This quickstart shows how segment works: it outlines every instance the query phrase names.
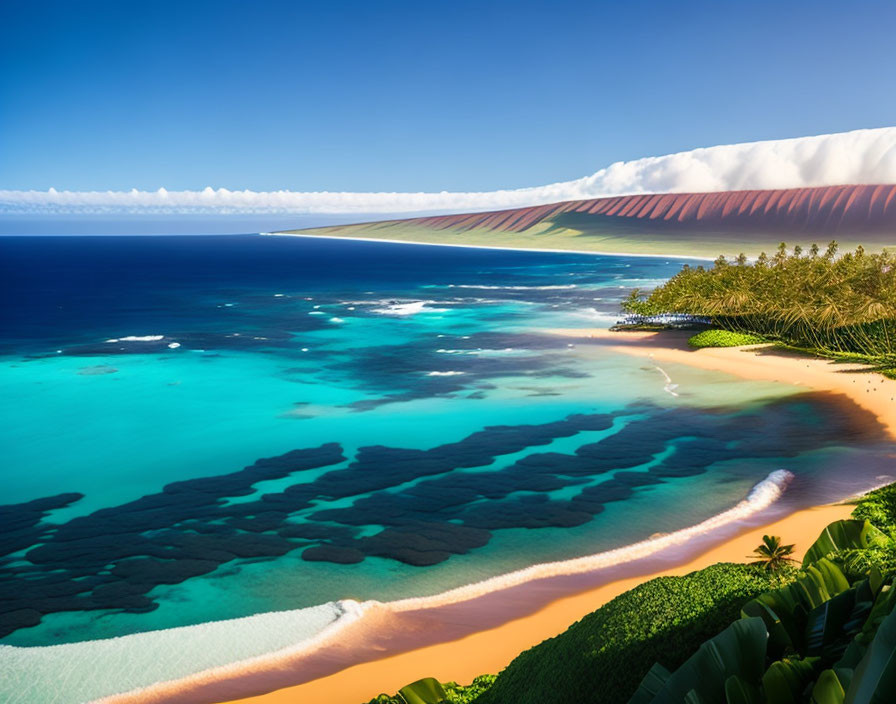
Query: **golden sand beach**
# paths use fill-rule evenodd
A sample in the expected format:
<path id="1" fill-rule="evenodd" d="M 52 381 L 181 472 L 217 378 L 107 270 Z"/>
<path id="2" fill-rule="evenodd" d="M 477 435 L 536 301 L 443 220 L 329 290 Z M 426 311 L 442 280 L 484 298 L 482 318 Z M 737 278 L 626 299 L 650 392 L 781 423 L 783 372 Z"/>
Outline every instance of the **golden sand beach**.
<path id="1" fill-rule="evenodd" d="M 659 332 L 561 329 L 553 332 L 610 348 L 614 351 L 668 362 L 684 364 L 734 375 L 745 379 L 778 382 L 843 395 L 864 409 L 874 414 L 892 436 L 896 439 L 896 382 L 871 371 L 861 364 L 836 362 L 828 359 L 780 350 L 771 345 L 757 345 L 738 347 L 691 349 L 687 344 L 689 333 L 681 331 L 667 331 Z"/>

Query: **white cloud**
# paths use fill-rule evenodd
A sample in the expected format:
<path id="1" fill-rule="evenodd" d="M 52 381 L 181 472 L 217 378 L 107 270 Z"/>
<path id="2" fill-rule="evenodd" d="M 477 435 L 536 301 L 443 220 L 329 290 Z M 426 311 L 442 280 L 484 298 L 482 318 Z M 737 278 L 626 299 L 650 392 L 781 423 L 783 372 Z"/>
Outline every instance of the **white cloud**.
<path id="1" fill-rule="evenodd" d="M 224 214 L 339 213 L 411 213 L 416 212 L 489 210 L 616 195 L 647 193 L 695 192 L 802 187 L 847 184 L 896 183 L 896 126 L 827 135 L 711 147 L 668 155 L 615 163 L 583 179 L 537 187 L 487 192 L 440 192 L 436 193 L 236 191 L 208 187 L 200 191 L 71 191 L 0 190 L 0 213 L 138 213 L 179 214 L 202 213 Z"/>

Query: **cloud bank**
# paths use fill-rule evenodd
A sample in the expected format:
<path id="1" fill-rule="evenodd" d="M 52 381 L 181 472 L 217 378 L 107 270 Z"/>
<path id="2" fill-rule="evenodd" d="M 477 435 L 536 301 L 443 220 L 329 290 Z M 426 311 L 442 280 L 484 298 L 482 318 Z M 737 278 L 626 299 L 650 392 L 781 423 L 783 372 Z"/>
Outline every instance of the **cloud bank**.
<path id="1" fill-rule="evenodd" d="M 827 135 L 709 147 L 657 157 L 615 163 L 583 179 L 537 187 L 486 192 L 422 192 L 412 193 L 380 192 L 303 192 L 283 191 L 261 192 L 206 188 L 200 191 L 116 191 L 0 190 L 0 214 L 279 214 L 451 212 L 502 209 L 608 196 L 647 193 L 669 193 L 788 188 L 852 184 L 896 183 L 896 126 Z"/>

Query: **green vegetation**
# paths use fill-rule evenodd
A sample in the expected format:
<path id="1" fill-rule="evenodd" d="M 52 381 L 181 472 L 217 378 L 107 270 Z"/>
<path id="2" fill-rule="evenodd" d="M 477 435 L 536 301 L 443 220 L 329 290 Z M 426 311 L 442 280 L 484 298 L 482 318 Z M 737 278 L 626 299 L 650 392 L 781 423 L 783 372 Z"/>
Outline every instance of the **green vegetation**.
<path id="1" fill-rule="evenodd" d="M 698 333 L 689 338 L 688 345 L 695 348 L 720 347 L 732 347 L 737 346 L 761 344 L 767 341 L 756 335 L 726 330 L 714 329 L 710 329 Z"/>
<path id="2" fill-rule="evenodd" d="M 883 531 L 884 537 L 875 541 L 864 549 L 848 549 L 841 551 L 841 557 L 846 567 L 857 573 L 864 573 L 876 565 L 883 573 L 896 573 L 896 483 L 871 492 L 862 498 L 853 513 L 854 518 L 865 520 Z"/>
<path id="3" fill-rule="evenodd" d="M 399 695 L 374 699 L 377 704 L 594 704 L 624 702 L 635 704 L 883 704 L 896 698 L 896 484 L 873 491 L 858 501 L 851 520 L 831 523 L 810 548 L 798 571 L 783 558 L 775 571 L 751 565 L 718 564 L 682 577 L 659 577 L 626 592 L 571 626 L 566 632 L 520 654 L 498 677 L 481 676 L 468 687 L 444 684 L 444 699 L 408 700 Z M 759 550 L 784 558 L 790 556 L 780 541 L 767 536 Z"/>
<path id="4" fill-rule="evenodd" d="M 896 542 L 882 531 L 896 522 L 896 484 L 860 499 L 851 519 L 831 523 L 807 551 L 800 571 L 791 582 L 759 595 L 742 606 L 741 619 L 705 643 L 675 673 L 656 663 L 631 699 L 629 704 L 697 704 L 715 702 L 730 704 L 811 704 L 880 703 L 896 700 L 896 569 Z M 875 526 L 867 517 L 872 515 L 879 524 Z"/>
<path id="5" fill-rule="evenodd" d="M 483 675 L 474 679 L 472 683 L 468 686 L 460 686 L 452 682 L 445 685 L 448 696 L 447 701 L 451 704 L 471 704 L 476 701 L 481 694 L 491 687 L 497 677 L 496 675 Z"/>
<path id="6" fill-rule="evenodd" d="M 743 603 L 781 582 L 779 577 L 746 565 L 719 564 L 683 577 L 664 577 L 651 580 L 616 598 L 572 626 L 564 633 L 522 653 L 500 675 L 491 689 L 477 700 L 477 704 L 542 704 L 546 702 L 582 702 L 616 704 L 629 698 L 655 661 L 660 661 L 670 668 L 676 668 L 706 640 L 737 618 Z"/>
<path id="7" fill-rule="evenodd" d="M 730 704 L 794 704 L 798 702 L 833 704 L 893 701 L 896 696 L 896 658 L 889 639 L 896 634 L 896 591 L 892 577 L 884 579 L 875 567 L 863 578 L 851 582 L 837 564 L 826 557 L 806 566 L 794 583 L 764 594 L 744 605 L 741 619 L 707 642 L 674 673 L 655 665 L 629 704 L 696 704 L 714 702 Z M 878 630 L 882 630 L 882 644 L 877 638 Z"/>
<path id="8" fill-rule="evenodd" d="M 813 545 L 808 549 L 804 558 L 804 566 L 814 563 L 824 557 L 833 554 L 852 549 L 867 549 L 880 543 L 885 537 L 883 532 L 866 520 L 853 519 L 837 521 L 827 526 Z"/>
<path id="9" fill-rule="evenodd" d="M 630 313 L 649 316 L 675 313 L 707 317 L 720 329 L 757 336 L 825 354 L 859 355 L 892 367 L 896 361 L 896 254 L 866 254 L 862 247 L 837 257 L 837 242 L 832 242 L 823 254 L 815 244 L 806 253 L 798 246 L 789 251 L 783 242 L 772 257 L 762 253 L 752 265 L 743 254 L 731 262 L 720 256 L 710 268 L 685 266 L 678 274 L 645 297 L 635 290 L 623 306 Z"/>
<path id="10" fill-rule="evenodd" d="M 447 700 L 447 693 L 439 681 L 431 677 L 419 680 L 400 689 L 398 693 L 402 700 L 408 704 L 427 704 L 431 702 L 442 702 Z"/>
<path id="11" fill-rule="evenodd" d="M 866 520 L 887 534 L 896 531 L 896 483 L 890 485 L 874 490 L 865 495 L 861 498 L 853 512 L 853 518 Z"/>
<path id="12" fill-rule="evenodd" d="M 762 544 L 754 549 L 754 555 L 749 557 L 755 558 L 751 564 L 762 567 L 768 571 L 776 572 L 781 570 L 791 562 L 796 562 L 791 556 L 794 549 L 794 544 L 783 545 L 779 536 L 774 536 L 764 535 Z"/>
<path id="13" fill-rule="evenodd" d="M 496 679 L 496 675 L 483 675 L 474 679 L 470 686 L 461 686 L 454 682 L 440 683 L 432 678 L 425 678 L 403 688 L 394 696 L 382 694 L 372 700 L 367 704 L 422 704 L 472 704 Z M 422 698 L 429 691 L 430 699 Z M 442 689 L 437 689 L 435 685 Z"/>
<path id="14" fill-rule="evenodd" d="M 694 655 L 685 662 L 674 674 L 657 664 L 652 667 L 649 675 L 631 699 L 629 704 L 646 704 L 656 701 L 684 701 L 685 696 L 696 704 L 722 701 L 719 695 L 731 701 L 753 702 L 754 683 L 763 675 L 767 635 L 764 623 L 758 618 L 737 620 L 720 633 L 702 644 Z"/>

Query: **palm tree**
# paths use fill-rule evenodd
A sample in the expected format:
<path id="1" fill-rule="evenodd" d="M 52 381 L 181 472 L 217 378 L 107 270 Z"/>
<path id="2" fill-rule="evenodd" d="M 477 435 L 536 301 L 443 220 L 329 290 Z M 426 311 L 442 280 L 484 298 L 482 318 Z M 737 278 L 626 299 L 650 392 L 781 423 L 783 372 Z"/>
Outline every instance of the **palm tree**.
<path id="1" fill-rule="evenodd" d="M 775 536 L 763 535 L 763 543 L 753 550 L 754 554 L 747 557 L 758 558 L 750 564 L 762 566 L 769 571 L 778 571 L 791 562 L 795 562 L 795 558 L 789 557 L 793 554 L 794 545 L 782 545 L 780 536 Z"/>
<path id="2" fill-rule="evenodd" d="M 810 247 L 807 255 L 798 245 L 789 250 L 783 242 L 771 258 L 764 252 L 753 265 L 740 256 L 732 262 L 721 256 L 713 267 L 687 267 L 644 298 L 639 291 L 623 304 L 627 311 L 653 315 L 676 313 L 707 317 L 718 327 L 760 335 L 799 347 L 810 347 L 824 354 L 857 353 L 877 357 L 890 364 L 896 352 L 896 256 L 886 253 L 869 254 L 860 248 L 837 257 L 837 242 L 832 242 L 821 257 L 817 244 Z"/>

